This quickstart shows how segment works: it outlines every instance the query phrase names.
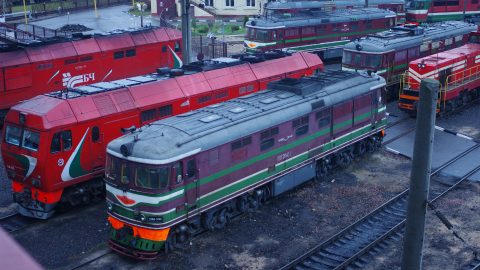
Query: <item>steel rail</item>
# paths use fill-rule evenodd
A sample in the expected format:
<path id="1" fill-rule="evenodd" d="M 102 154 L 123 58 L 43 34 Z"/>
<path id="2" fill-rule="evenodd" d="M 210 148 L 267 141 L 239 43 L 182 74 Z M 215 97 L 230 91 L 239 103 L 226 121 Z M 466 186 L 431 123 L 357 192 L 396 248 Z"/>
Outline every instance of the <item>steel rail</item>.
<path id="1" fill-rule="evenodd" d="M 344 238 L 351 232 L 355 232 L 350 239 L 350 243 L 358 242 L 361 235 L 365 234 L 365 230 L 359 229 L 369 221 L 374 224 L 375 220 L 380 221 L 376 227 L 380 227 L 391 221 L 386 219 L 387 216 L 379 217 L 377 216 L 385 213 L 397 216 L 402 213 L 401 209 L 393 207 L 397 204 L 403 205 L 403 210 L 406 214 L 406 200 L 409 189 L 407 189 L 402 192 L 380 206 L 359 220 L 339 232 L 325 241 L 309 250 L 280 269 L 291 269 L 317 254 L 321 254 L 325 259 L 340 260 L 344 260 L 335 266 L 333 261 L 327 266 L 325 262 L 319 262 L 319 258 L 315 258 L 318 267 L 322 263 L 323 268 L 315 267 L 312 262 L 312 269 L 341 269 L 358 260 L 361 256 L 369 251 L 375 246 L 382 242 L 395 232 L 402 229 L 406 221 L 405 216 L 398 222 L 385 232 L 378 236 L 368 244 L 358 250 L 353 255 L 346 257 L 339 256 L 340 250 L 335 253 L 330 253 L 326 250 L 331 244 L 335 244 L 339 239 Z M 480 147 L 480 143 L 475 145 L 466 150 L 449 160 L 430 173 L 431 177 L 468 154 Z M 466 179 L 480 170 L 480 166 L 469 172 L 459 179 L 451 186 L 444 191 L 435 196 L 432 202 L 443 196 L 453 189 Z M 303 264 L 304 268 L 308 268 L 310 266 Z M 368 231 L 371 235 L 371 228 L 367 228 Z M 382 220 L 386 221 L 382 225 Z M 340 244 L 336 246 L 340 249 Z M 346 245 L 346 250 L 350 247 Z"/>

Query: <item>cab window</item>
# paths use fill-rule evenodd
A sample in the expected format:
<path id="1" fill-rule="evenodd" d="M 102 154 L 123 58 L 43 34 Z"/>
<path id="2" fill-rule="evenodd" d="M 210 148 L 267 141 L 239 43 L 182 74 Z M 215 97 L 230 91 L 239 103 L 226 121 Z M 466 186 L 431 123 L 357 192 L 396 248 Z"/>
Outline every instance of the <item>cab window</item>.
<path id="1" fill-rule="evenodd" d="M 55 133 L 53 136 L 51 143 L 50 152 L 52 153 L 56 153 L 62 151 L 67 151 L 71 149 L 72 147 L 72 134 L 70 130 L 66 130 L 68 131 L 63 131 Z"/>
<path id="2" fill-rule="evenodd" d="M 34 151 L 38 151 L 40 137 L 38 132 L 35 132 L 25 129 L 23 133 L 22 144 L 23 148 L 25 148 Z"/>
<path id="3" fill-rule="evenodd" d="M 174 174 L 175 183 L 177 184 L 181 184 L 179 183 L 183 182 L 183 167 L 182 162 L 177 162 L 174 166 L 175 170 L 175 176 Z"/>
<path id="4" fill-rule="evenodd" d="M 6 130 L 5 141 L 10 144 L 18 146 L 20 146 L 21 132 L 21 128 L 11 125 L 7 125 Z"/>
<path id="5" fill-rule="evenodd" d="M 187 161 L 187 169 L 186 174 L 188 178 L 191 178 L 196 176 L 196 164 L 194 159 Z"/>
<path id="6" fill-rule="evenodd" d="M 169 171 L 167 167 L 161 168 L 155 168 L 137 167 L 135 173 L 135 182 L 136 186 L 143 188 L 150 189 L 163 189 L 167 187 L 168 183 L 169 175 Z"/>
<path id="7" fill-rule="evenodd" d="M 120 182 L 123 184 L 128 184 L 130 181 L 130 168 L 127 163 L 122 163 L 121 168 L 121 175 Z"/>

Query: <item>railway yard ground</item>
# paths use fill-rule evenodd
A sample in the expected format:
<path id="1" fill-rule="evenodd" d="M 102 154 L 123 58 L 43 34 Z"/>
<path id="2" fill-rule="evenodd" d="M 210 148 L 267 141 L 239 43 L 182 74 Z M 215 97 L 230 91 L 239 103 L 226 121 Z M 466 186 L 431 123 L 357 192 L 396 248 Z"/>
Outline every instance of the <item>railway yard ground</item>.
<path id="1" fill-rule="evenodd" d="M 403 155 L 398 155 L 387 150 L 388 146 L 402 147 L 393 133 L 398 134 L 399 139 L 408 136 L 407 131 L 414 127 L 414 121 L 396 109 L 396 103 L 390 103 L 388 110 L 391 121 L 401 121 L 386 139 L 392 138 L 392 143 L 372 154 L 359 159 L 346 169 L 333 171 L 324 181 L 315 182 L 311 181 L 272 200 L 255 212 L 242 215 L 232 220 L 225 229 L 201 234 L 170 254 L 161 254 L 153 261 L 137 261 L 112 253 L 107 245 L 108 233 L 106 207 L 104 202 L 65 213 L 58 214 L 48 221 L 24 221 L 12 235 L 41 265 L 48 269 L 263 269 L 278 269 L 367 214 L 408 187 L 411 164 L 411 159 Z M 459 269 L 473 260 L 473 250 L 480 251 L 480 182 L 470 181 L 462 184 L 435 204 L 437 208 L 454 225 L 454 229 L 466 242 L 461 241 L 451 233 L 430 210 L 427 214 L 427 221 L 423 261 L 424 269 Z M 124 12 L 129 6 L 119 6 L 100 11 L 100 18 L 95 21 L 93 11 L 82 12 L 35 22 L 42 26 L 57 28 L 65 24 L 83 24 L 90 28 L 105 31 L 113 30 L 107 26 L 122 23 L 124 27 L 139 26 L 139 19 Z M 438 119 L 436 125 L 447 130 L 460 133 L 480 141 L 480 107 L 477 103 L 457 113 Z M 365 265 L 363 269 L 399 269 L 403 242 L 397 241 L 385 247 Z M 0 156 L 0 218 L 16 211 L 11 198 L 11 186 L 8 180 Z M 448 182 L 452 176 L 446 173 L 442 173 L 432 178 L 432 182 Z M 451 137 L 443 137 L 442 142 L 446 147 L 455 148 L 454 144 L 449 145 Z M 456 145 L 467 143 L 456 138 Z M 436 156 L 450 154 L 447 149 Z M 399 149 L 408 154 L 410 149 Z"/>
<path id="2" fill-rule="evenodd" d="M 49 221 L 37 221 L 11 234 L 42 265 L 49 269 L 277 269 L 281 267 L 360 218 L 408 187 L 411 159 L 389 152 L 384 149 L 357 160 L 345 170 L 337 170 L 329 175 L 325 181 L 307 183 L 294 190 L 272 200 L 255 212 L 236 217 L 224 230 L 203 233 L 170 254 L 162 254 L 155 260 L 147 262 L 131 260 L 109 251 L 107 240 L 106 212 L 104 203 L 57 215 Z M 467 244 L 454 237 L 430 210 L 428 214 L 425 243 L 424 269 L 459 269 L 473 259 L 472 247 L 479 251 L 480 225 L 479 196 L 480 186 L 479 182 L 466 182 L 436 203 L 437 208 L 446 216 Z M 480 125 L 476 117 L 480 112 L 480 107 L 476 104 L 458 113 L 439 119 L 436 125 L 480 140 Z M 399 269 L 402 241 L 397 241 L 384 248 L 363 268 L 368 269 Z M 0 217 L 12 211 L 10 189 L 3 167 L 0 176 Z M 397 111 L 394 103 L 390 104 L 388 110 L 393 121 L 413 122 Z M 450 175 L 440 174 L 431 181 L 449 181 Z"/>

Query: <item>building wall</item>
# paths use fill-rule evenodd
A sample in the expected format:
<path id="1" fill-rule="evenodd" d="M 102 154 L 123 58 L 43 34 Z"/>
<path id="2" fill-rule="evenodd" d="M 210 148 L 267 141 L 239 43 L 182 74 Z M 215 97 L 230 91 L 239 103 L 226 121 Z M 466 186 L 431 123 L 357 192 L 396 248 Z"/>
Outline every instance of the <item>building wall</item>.
<path id="1" fill-rule="evenodd" d="M 194 13 L 196 17 L 213 17 L 212 12 L 217 16 L 235 17 L 236 16 L 252 16 L 259 15 L 263 8 L 263 4 L 268 0 L 189 0 L 192 2 L 205 4 L 205 11 L 197 7 L 194 8 Z M 151 0 L 152 4 L 152 14 L 159 15 L 163 9 L 173 6 L 173 1 L 176 3 L 177 14 L 180 14 L 180 4 L 179 0 L 156 0 Z M 161 2 L 163 2 L 163 7 L 161 3 Z"/>

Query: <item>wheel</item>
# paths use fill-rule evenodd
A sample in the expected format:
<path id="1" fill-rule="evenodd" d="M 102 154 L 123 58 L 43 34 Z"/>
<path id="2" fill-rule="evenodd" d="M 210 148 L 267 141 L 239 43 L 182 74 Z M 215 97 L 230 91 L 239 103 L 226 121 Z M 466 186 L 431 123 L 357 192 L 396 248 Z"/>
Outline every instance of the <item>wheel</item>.
<path id="1" fill-rule="evenodd" d="M 340 153 L 339 154 L 336 161 L 337 165 L 343 168 L 345 168 L 349 166 L 352 160 L 350 153 L 348 151 L 344 151 Z"/>
<path id="2" fill-rule="evenodd" d="M 164 245 L 165 253 L 168 253 L 174 251 L 177 247 L 177 235 L 173 229 L 174 228 L 172 228 L 166 241 Z"/>
<path id="3" fill-rule="evenodd" d="M 328 173 L 328 169 L 326 163 L 323 159 L 316 161 L 315 174 L 315 180 L 319 181 L 323 179 L 327 174 Z"/>
<path id="4" fill-rule="evenodd" d="M 374 142 L 373 138 L 368 138 L 366 142 L 366 149 L 368 153 L 371 153 L 375 151 L 375 140 Z"/>
<path id="5" fill-rule="evenodd" d="M 248 209 L 248 197 L 244 195 L 237 199 L 236 206 L 237 210 L 242 213 L 246 212 Z"/>
<path id="6" fill-rule="evenodd" d="M 215 217 L 214 228 L 217 229 L 223 229 L 226 225 L 228 220 L 226 214 L 227 210 L 226 208 L 222 208 L 222 209 L 218 211 L 215 213 Z"/>
<path id="7" fill-rule="evenodd" d="M 356 143 L 355 150 L 355 152 L 357 156 L 361 156 L 365 154 L 366 152 L 366 145 L 364 140 L 361 141 Z"/>

